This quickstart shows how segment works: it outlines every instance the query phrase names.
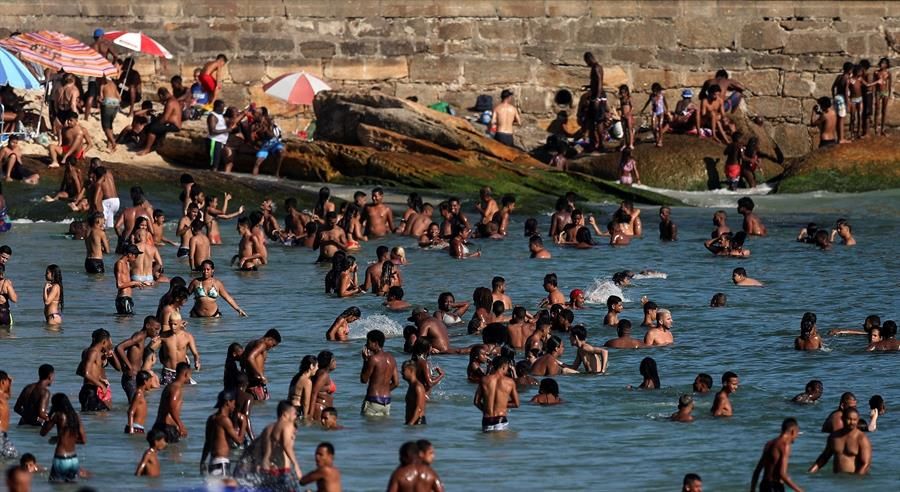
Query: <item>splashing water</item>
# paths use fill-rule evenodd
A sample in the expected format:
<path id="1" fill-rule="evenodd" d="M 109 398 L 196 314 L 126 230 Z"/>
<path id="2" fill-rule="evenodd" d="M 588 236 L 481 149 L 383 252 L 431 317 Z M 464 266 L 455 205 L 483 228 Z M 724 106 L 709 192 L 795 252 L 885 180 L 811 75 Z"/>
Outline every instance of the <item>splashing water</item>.
<path id="1" fill-rule="evenodd" d="M 385 334 L 386 338 L 401 337 L 403 333 L 403 327 L 395 321 L 384 315 L 375 314 L 361 319 L 351 324 L 350 329 L 349 339 L 364 339 L 369 331 L 376 329 L 380 330 Z"/>
<path id="2" fill-rule="evenodd" d="M 631 301 L 624 296 L 622 289 L 609 280 L 594 279 L 594 284 L 589 288 L 585 294 L 585 302 L 591 304 L 600 304 L 605 305 L 610 296 L 615 295 L 623 299 L 624 302 L 629 302 Z"/>
<path id="3" fill-rule="evenodd" d="M 653 271 L 648 271 L 644 273 L 639 273 L 634 275 L 633 279 L 639 280 L 642 279 L 667 279 L 667 273 L 663 272 Z"/>

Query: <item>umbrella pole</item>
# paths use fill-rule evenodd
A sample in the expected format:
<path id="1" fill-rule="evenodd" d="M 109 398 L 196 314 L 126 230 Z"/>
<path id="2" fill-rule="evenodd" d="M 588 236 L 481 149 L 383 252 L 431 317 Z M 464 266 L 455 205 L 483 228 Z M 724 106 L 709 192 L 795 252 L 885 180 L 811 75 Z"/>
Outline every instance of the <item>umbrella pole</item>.
<path id="1" fill-rule="evenodd" d="M 126 71 L 125 75 L 123 79 L 123 84 L 121 88 L 120 89 L 119 96 L 120 100 L 127 84 L 127 78 L 130 73 L 130 69 L 134 62 L 133 56 L 132 59 L 132 63 L 131 63 Z"/>
<path id="2" fill-rule="evenodd" d="M 49 96 L 49 83 L 50 85 L 49 77 L 45 77 L 45 92 L 41 102 L 41 108 L 40 108 L 38 121 L 36 126 L 35 137 L 40 134 L 42 124 L 43 116 L 43 111 L 46 101 Z"/>

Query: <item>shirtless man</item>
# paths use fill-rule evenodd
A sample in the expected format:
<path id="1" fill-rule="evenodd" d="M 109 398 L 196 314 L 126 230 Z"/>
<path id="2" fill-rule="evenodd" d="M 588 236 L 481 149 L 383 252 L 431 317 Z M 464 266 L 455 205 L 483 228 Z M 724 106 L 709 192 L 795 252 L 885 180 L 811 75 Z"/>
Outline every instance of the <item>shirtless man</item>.
<path id="1" fill-rule="evenodd" d="M 408 441 L 399 448 L 399 456 L 400 464 L 391 475 L 387 489 L 388 492 L 444 492 L 443 485 L 431 467 L 421 461 L 418 444 L 413 441 Z"/>
<path id="2" fill-rule="evenodd" d="M 32 173 L 24 168 L 22 164 L 23 149 L 20 145 L 20 137 L 14 134 L 9 136 L 7 145 L 0 150 L 0 169 L 4 169 L 5 181 L 21 180 L 28 184 L 37 184 L 40 177 L 38 173 Z"/>
<path id="3" fill-rule="evenodd" d="M 316 448 L 314 457 L 316 465 L 316 469 L 300 478 L 299 483 L 305 485 L 316 482 L 317 492 L 339 492 L 342 490 L 341 483 L 341 476 L 340 471 L 333 465 L 335 451 L 333 445 L 328 442 L 320 442 Z"/>
<path id="4" fill-rule="evenodd" d="M 591 52 L 584 52 L 584 60 L 586 64 L 591 70 L 590 74 L 589 85 L 587 86 L 589 102 L 587 118 L 588 118 L 588 132 L 589 140 L 594 151 L 601 151 L 604 139 L 604 127 L 606 115 L 603 109 L 604 105 L 602 100 L 604 72 L 602 67 Z"/>
<path id="5" fill-rule="evenodd" d="M 700 130 L 698 136 L 704 136 L 704 129 L 710 129 L 710 135 L 714 141 L 727 144 L 732 143 L 725 130 L 725 124 L 726 118 L 721 88 L 717 85 L 713 85 L 708 89 L 706 99 L 701 100 L 701 104 L 700 111 L 696 112 L 697 126 Z"/>
<path id="6" fill-rule="evenodd" d="M 755 279 L 748 277 L 745 268 L 739 267 L 733 270 L 732 276 L 732 280 L 735 285 L 739 286 L 743 286 L 762 287 L 763 285 L 761 282 Z"/>
<path id="7" fill-rule="evenodd" d="M 475 206 L 476 210 L 482 215 L 481 224 L 486 224 L 490 223 L 495 213 L 499 211 L 499 206 L 492 196 L 492 190 L 489 186 L 481 187 L 480 194 L 480 200 Z"/>
<path id="8" fill-rule="evenodd" d="M 4 371 L 0 371 L 0 459 L 15 458 L 18 454 L 12 442 L 9 440 L 8 435 L 10 420 L 10 405 L 9 401 L 12 393 L 12 377 Z"/>
<path id="9" fill-rule="evenodd" d="M 714 401 L 711 410 L 713 417 L 731 417 L 733 414 L 733 410 L 729 396 L 738 390 L 739 382 L 739 378 L 735 373 L 728 371 L 723 374 L 722 379 L 722 389 L 716 393 Z"/>
<path id="10" fill-rule="evenodd" d="M 120 201 L 116 190 L 114 178 L 111 172 L 100 164 L 99 159 L 92 159 L 91 164 L 93 167 L 92 173 L 94 177 L 94 181 L 92 187 L 89 191 L 89 206 L 91 212 L 102 212 L 105 220 L 105 228 L 113 228 L 115 223 L 115 216 L 119 209 L 120 205 Z"/>
<path id="11" fill-rule="evenodd" d="M 177 132 L 181 131 L 182 121 L 182 109 L 181 104 L 170 92 L 166 87 L 160 87 L 157 92 L 160 102 L 164 104 L 164 110 L 163 114 L 154 120 L 146 129 L 147 130 L 146 143 L 143 149 L 136 154 L 140 156 L 148 154 L 152 149 L 153 145 L 158 138 L 164 137 L 166 133 Z"/>
<path id="12" fill-rule="evenodd" d="M 83 412 L 106 411 L 110 410 L 112 400 L 109 381 L 106 376 L 105 367 L 108 360 L 114 367 L 119 368 L 118 362 L 115 358 L 109 332 L 104 329 L 96 329 L 92 334 L 92 341 L 91 346 L 82 352 L 81 361 L 76 370 L 76 375 L 83 377 L 83 384 L 79 393 L 79 400 Z"/>
<path id="13" fill-rule="evenodd" d="M 449 211 L 452 218 L 451 223 L 461 224 L 465 228 L 471 228 L 471 224 L 466 215 L 462 212 L 460 199 L 456 197 L 451 197 L 448 201 Z"/>
<path id="14" fill-rule="evenodd" d="M 55 371 L 52 365 L 44 364 L 38 368 L 39 381 L 26 385 L 22 390 L 17 399 L 14 405 L 14 411 L 21 417 L 18 425 L 42 426 L 49 418 L 49 411 L 51 394 L 50 388 L 55 378 Z"/>
<path id="15" fill-rule="evenodd" d="M 153 208 L 151 204 L 146 201 L 143 191 L 140 186 L 135 186 L 130 189 L 130 195 L 133 205 L 124 209 L 117 219 L 114 225 L 115 231 L 119 238 L 119 245 L 116 252 L 121 254 L 121 246 L 129 240 L 134 232 L 136 220 L 140 217 L 147 218 L 148 224 L 152 222 L 153 212 Z"/>
<path id="16" fill-rule="evenodd" d="M 592 346 L 586 340 L 587 331 L 583 325 L 574 325 L 569 332 L 571 345 L 576 349 L 576 356 L 571 366 L 576 372 L 583 363 L 586 373 L 595 374 L 606 374 L 608 358 L 608 352 L 606 349 Z"/>
<path id="17" fill-rule="evenodd" d="M 188 431 L 181 419 L 181 413 L 183 402 L 183 387 L 191 380 L 191 366 L 186 362 L 179 362 L 176 367 L 176 375 L 174 381 L 164 387 L 160 399 L 157 416 L 152 429 L 163 432 L 168 443 L 177 443 L 180 439 L 188 436 Z"/>
<path id="18" fill-rule="evenodd" d="M 190 252 L 189 246 L 192 233 L 191 225 L 196 221 L 204 221 L 201 217 L 199 208 L 196 203 L 191 203 L 187 208 L 185 214 L 180 218 L 176 228 L 176 233 L 180 238 L 180 243 L 176 255 L 179 258 L 184 258 L 189 256 Z M 241 219 L 247 220 L 245 217 Z"/>
<path id="19" fill-rule="evenodd" d="M 677 226 L 671 219 L 671 208 L 667 206 L 662 206 L 659 210 L 659 215 L 660 221 L 659 226 L 660 240 L 665 241 L 677 241 Z"/>
<path id="20" fill-rule="evenodd" d="M 517 108 L 513 103 L 513 92 L 508 89 L 504 89 L 501 93 L 501 103 L 494 108 L 491 121 L 491 128 L 494 129 L 494 139 L 510 147 L 515 147 L 513 132 L 513 125 L 521 125 L 521 119 Z M 489 221 L 491 216 L 488 216 Z"/>
<path id="21" fill-rule="evenodd" d="M 239 269 L 243 271 L 252 271 L 257 269 L 259 265 L 263 264 L 262 258 L 262 254 L 258 252 L 257 240 L 251 233 L 249 218 L 242 217 L 237 220 L 237 230 L 241 237 L 238 250 L 238 254 L 233 257 L 232 264 L 237 263 Z"/>
<path id="22" fill-rule="evenodd" d="M 515 381 L 509 374 L 510 370 L 510 362 L 508 358 L 499 355 L 492 362 L 491 372 L 482 378 L 475 393 L 473 404 L 483 412 L 482 425 L 482 432 L 506 431 L 508 427 L 507 413 L 509 408 L 518 408 L 520 403 Z"/>
<path id="23" fill-rule="evenodd" d="M 752 199 L 748 197 L 743 197 L 738 200 L 738 213 L 744 216 L 743 225 L 743 229 L 748 235 L 763 236 L 767 236 L 767 229 L 758 216 L 756 216 L 753 212 L 755 205 Z"/>
<path id="24" fill-rule="evenodd" d="M 188 243 L 189 247 L 189 253 L 188 258 L 191 271 L 199 271 L 201 263 L 211 258 L 211 243 L 209 237 L 202 231 L 207 225 L 201 220 L 195 220 L 191 225 L 191 237 Z"/>
<path id="25" fill-rule="evenodd" d="M 279 345 L 282 340 L 280 333 L 275 329 L 269 329 L 262 338 L 249 342 L 246 346 L 240 361 L 242 369 L 247 375 L 249 379 L 249 385 L 248 390 L 253 396 L 256 401 L 269 400 L 269 393 L 267 385 L 268 381 L 265 375 L 265 365 L 268 353 L 272 349 Z"/>
<path id="26" fill-rule="evenodd" d="M 856 408 L 846 408 L 842 414 L 843 428 L 836 430 L 829 435 L 825 448 L 816 461 L 809 469 L 809 473 L 815 473 L 824 466 L 834 455 L 833 473 L 848 473 L 860 475 L 868 474 L 871 465 L 872 453 L 872 446 L 867 436 L 857 427 L 859 423 L 859 414 Z"/>
<path id="27" fill-rule="evenodd" d="M 115 302 L 116 310 L 119 315 L 133 315 L 133 310 L 134 304 L 131 296 L 133 288 L 137 288 L 142 289 L 146 286 L 151 286 L 152 282 L 137 281 L 133 280 L 130 273 L 132 266 L 136 264 L 138 256 L 142 254 L 141 250 L 135 245 L 130 244 L 125 247 L 123 256 L 118 259 L 114 266 L 114 270 L 116 279 L 117 295 Z"/>
<path id="28" fill-rule="evenodd" d="M 548 296 L 542 301 L 541 306 L 544 307 L 549 307 L 556 304 L 564 305 L 566 302 L 565 297 L 558 287 L 558 280 L 555 273 L 551 273 L 544 276 L 543 287 L 548 294 Z"/>
<path id="29" fill-rule="evenodd" d="M 47 167 L 59 167 L 60 162 L 66 162 L 71 158 L 77 160 L 81 160 L 84 156 L 86 151 L 92 148 L 93 143 L 89 133 L 78 122 L 78 117 L 77 113 L 63 113 L 63 127 L 60 144 L 50 144 L 49 149 L 51 164 Z"/>
<path id="30" fill-rule="evenodd" d="M 131 402 L 136 389 L 136 376 L 143 364 L 143 355 L 145 344 L 149 339 L 152 344 L 158 342 L 161 328 L 160 321 L 154 316 L 148 316 L 144 319 L 142 328 L 136 332 L 132 336 L 116 345 L 115 353 L 121 366 L 122 377 L 121 384 L 129 402 Z"/>
<path id="31" fill-rule="evenodd" d="M 159 457 L 159 452 L 163 450 L 167 447 L 165 436 L 162 432 L 151 430 L 147 436 L 147 440 L 149 444 L 148 448 L 144 453 L 134 473 L 134 476 L 159 477 L 161 473 Z"/>
<path id="32" fill-rule="evenodd" d="M 142 253 L 131 266 L 131 280 L 143 282 L 153 287 L 157 282 L 167 282 L 169 279 L 162 275 L 163 269 L 163 262 L 149 229 L 150 220 L 140 220 L 140 225 L 131 236 L 132 245 L 136 246 L 140 249 Z"/>
<path id="33" fill-rule="evenodd" d="M 425 233 L 432 222 L 434 207 L 431 203 L 424 203 L 423 206 L 422 212 L 416 214 L 407 222 L 403 232 L 405 235 L 418 238 Z"/>
<path id="34" fill-rule="evenodd" d="M 614 294 L 608 297 L 606 302 L 608 310 L 607 314 L 605 315 L 603 325 L 617 327 L 619 320 L 618 316 L 624 309 L 624 305 L 622 299 Z"/>
<path id="35" fill-rule="evenodd" d="M 827 97 L 821 97 L 817 99 L 817 103 L 812 109 L 809 125 L 818 128 L 819 132 L 819 148 L 827 147 L 838 144 L 838 137 L 837 132 L 838 118 L 835 112 L 832 108 L 831 99 Z"/>
<path id="36" fill-rule="evenodd" d="M 202 88 L 209 96 L 209 100 L 214 101 L 218 99 L 218 95 L 221 88 L 220 78 L 222 73 L 221 70 L 228 61 L 227 57 L 223 54 L 218 54 L 215 60 L 206 63 L 202 68 L 198 80 Z"/>
<path id="37" fill-rule="evenodd" d="M 508 324 L 508 344 L 513 348 L 517 350 L 522 350 L 525 344 L 526 339 L 534 331 L 534 324 L 527 321 L 526 318 L 527 312 L 525 308 L 521 306 L 517 306 L 513 308 L 511 318 Z"/>
<path id="38" fill-rule="evenodd" d="M 319 246 L 319 256 L 316 262 L 324 262 L 328 261 L 339 251 L 346 251 L 349 241 L 345 230 L 337 225 L 338 220 L 336 212 L 332 211 L 326 214 L 325 223 L 319 230 L 317 242 Z"/>
<path id="39" fill-rule="evenodd" d="M 844 411 L 851 408 L 856 408 L 857 404 L 856 396 L 851 392 L 842 393 L 838 408 L 831 412 L 822 425 L 821 432 L 827 433 L 831 433 L 842 429 L 844 424 L 842 419 Z"/>
<path id="40" fill-rule="evenodd" d="M 393 213 L 390 207 L 383 203 L 384 194 L 382 187 L 376 187 L 371 192 L 372 203 L 366 205 L 363 210 L 363 214 L 365 222 L 365 234 L 370 238 L 377 238 L 391 233 L 394 229 L 393 222 Z"/>
<path id="41" fill-rule="evenodd" d="M 139 370 L 134 380 L 134 389 L 131 395 L 127 412 L 127 422 L 124 431 L 127 434 L 145 434 L 146 417 L 148 412 L 148 407 L 146 399 L 146 394 L 152 387 L 154 375 L 149 371 L 143 370 Z"/>
<path id="42" fill-rule="evenodd" d="M 79 205 L 83 200 L 85 193 L 85 180 L 75 160 L 69 159 L 63 163 L 64 167 L 63 176 L 61 180 L 59 189 L 55 194 L 49 195 L 45 195 L 42 200 L 49 203 L 58 200 L 69 200 L 68 206 L 75 211 L 80 210 Z M 5 166 L 8 158 L 4 158 L 2 151 L 0 151 L 0 160 Z M 13 150 L 20 150 L 17 145 L 12 145 Z M 7 169 L 7 175 L 9 178 L 9 173 L 13 169 Z M 9 150 L 10 146 L 8 143 L 7 147 Z"/>
<path id="43" fill-rule="evenodd" d="M 688 394 L 684 394 L 680 396 L 678 403 L 678 410 L 669 417 L 671 421 L 680 422 L 692 422 L 694 419 L 692 415 L 692 412 L 694 408 L 694 403 L 692 395 Z"/>
<path id="44" fill-rule="evenodd" d="M 647 346 L 662 346 L 674 344 L 674 338 L 671 329 L 673 322 L 671 312 L 666 309 L 658 309 L 656 316 L 657 322 L 656 326 L 649 329 L 646 334 L 643 343 Z"/>
<path id="45" fill-rule="evenodd" d="M 546 341 L 544 354 L 533 362 L 531 372 L 532 376 L 555 376 L 561 374 L 574 374 L 578 372 L 563 363 L 560 359 L 564 351 L 564 346 L 561 339 L 557 336 L 553 335 Z"/>
<path id="46" fill-rule="evenodd" d="M 112 42 L 108 39 L 104 37 L 104 29 L 95 29 L 93 37 L 93 42 L 90 46 L 105 59 L 111 62 L 115 65 L 118 58 L 112 47 Z M 92 115 L 93 106 L 98 93 L 98 82 L 94 77 L 89 77 L 88 83 L 83 111 L 85 121 L 89 120 Z M 118 99 L 118 93 L 116 93 L 116 99 Z M 104 100 L 101 97 L 100 101 Z"/>
<path id="47" fill-rule="evenodd" d="M 799 435 L 799 426 L 797 420 L 793 418 L 787 418 L 782 422 L 780 435 L 766 443 L 752 476 L 751 485 L 751 492 L 756 492 L 760 473 L 762 472 L 762 480 L 759 484 L 759 492 L 766 492 L 783 491 L 785 484 L 796 492 L 802 492 L 802 489 L 793 482 L 788 473 L 789 461 L 792 445 Z"/>
<path id="48" fill-rule="evenodd" d="M 550 259 L 552 256 L 550 252 L 544 247 L 542 239 L 539 235 L 534 235 L 529 238 L 529 251 L 531 259 Z"/>
<path id="49" fill-rule="evenodd" d="M 302 477 L 302 472 L 294 452 L 295 432 L 296 434 L 295 421 L 297 416 L 296 408 L 287 400 L 278 402 L 277 411 L 277 420 L 265 428 L 261 435 L 263 449 L 262 468 L 277 477 L 288 477 L 292 472 L 298 477 Z"/>
<path id="50" fill-rule="evenodd" d="M 425 308 L 418 307 L 413 309 L 412 314 L 407 321 L 414 322 L 417 328 L 417 338 L 423 338 L 428 339 L 431 344 L 433 353 L 468 353 L 468 348 L 454 348 L 450 346 L 449 337 L 446 325 L 442 321 L 431 316 Z"/>
<path id="51" fill-rule="evenodd" d="M 836 236 L 840 236 L 842 243 L 846 246 L 852 246 L 856 245 L 856 241 L 852 234 L 852 229 L 850 223 L 844 219 L 839 219 L 836 224 L 835 228 L 833 229 L 829 241 L 834 242 Z"/>
<path id="52" fill-rule="evenodd" d="M 631 349 L 644 348 L 646 347 L 642 341 L 631 337 L 632 324 L 629 320 L 623 319 L 618 321 L 617 326 L 617 338 L 611 339 L 605 342 L 604 347 L 619 349 Z"/>
<path id="53" fill-rule="evenodd" d="M 92 213 L 89 218 L 89 228 L 84 240 L 86 249 L 86 256 L 84 266 L 86 272 L 90 274 L 105 273 L 104 258 L 104 254 L 110 253 L 110 248 L 104 225 L 104 216 L 100 213 Z"/>
<path id="54" fill-rule="evenodd" d="M 215 407 L 217 411 L 209 416 L 206 422 L 204 443 L 201 455 L 200 467 L 201 475 L 206 474 L 221 479 L 231 476 L 230 463 L 230 454 L 232 445 L 239 445 L 243 443 L 243 429 L 235 429 L 234 425 L 230 416 L 235 408 L 235 395 L 233 391 L 226 390 L 219 393 Z"/>
<path id="55" fill-rule="evenodd" d="M 390 261 L 390 249 L 386 246 L 382 245 L 377 247 L 376 252 L 376 261 L 372 263 L 366 268 L 364 281 L 363 290 L 367 292 L 374 292 L 381 283 L 382 270 L 385 262 Z"/>
<path id="56" fill-rule="evenodd" d="M 716 72 L 714 77 L 704 82 L 701 92 L 705 89 L 707 92 L 713 90 L 713 87 L 718 86 L 723 100 L 723 110 L 726 112 L 734 112 L 739 107 L 745 88 L 741 83 L 729 78 L 728 71 L 721 69 Z M 731 91 L 730 95 L 727 91 Z"/>
<path id="57" fill-rule="evenodd" d="M 76 482 L 80 474 L 80 468 L 76 450 L 76 444 L 86 444 L 86 434 L 79 416 L 64 393 L 55 393 L 51 399 L 51 413 L 48 420 L 41 426 L 40 435 L 45 436 L 56 426 L 57 434 L 54 455 L 49 475 L 50 482 Z"/>
<path id="58" fill-rule="evenodd" d="M 505 290 L 506 282 L 504 278 L 499 276 L 497 276 L 492 279 L 492 298 L 494 302 L 499 301 L 503 303 L 505 311 L 512 309 L 513 305 L 512 301 L 509 295 L 507 295 Z"/>
<path id="59" fill-rule="evenodd" d="M 544 346 L 551 336 L 552 320 L 546 316 L 541 316 L 535 323 L 533 332 L 526 338 L 524 345 L 524 352 L 543 351 Z"/>
<path id="60" fill-rule="evenodd" d="M 396 361 L 390 353 L 384 351 L 385 336 L 383 332 L 376 329 L 368 332 L 366 338 L 366 345 L 362 352 L 363 364 L 360 376 L 360 382 L 367 385 L 366 395 L 362 405 L 361 414 L 368 417 L 390 416 L 391 391 L 398 387 L 400 378 Z"/>

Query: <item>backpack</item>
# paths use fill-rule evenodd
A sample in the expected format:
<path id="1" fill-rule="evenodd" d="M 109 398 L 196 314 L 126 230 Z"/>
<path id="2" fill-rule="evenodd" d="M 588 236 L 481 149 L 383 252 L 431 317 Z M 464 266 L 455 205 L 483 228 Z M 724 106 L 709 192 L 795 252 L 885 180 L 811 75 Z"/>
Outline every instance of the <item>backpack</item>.
<path id="1" fill-rule="evenodd" d="M 493 110 L 494 105 L 492 95 L 482 94 L 477 96 L 476 103 L 474 107 L 474 111 L 481 112 L 489 110 Z"/>

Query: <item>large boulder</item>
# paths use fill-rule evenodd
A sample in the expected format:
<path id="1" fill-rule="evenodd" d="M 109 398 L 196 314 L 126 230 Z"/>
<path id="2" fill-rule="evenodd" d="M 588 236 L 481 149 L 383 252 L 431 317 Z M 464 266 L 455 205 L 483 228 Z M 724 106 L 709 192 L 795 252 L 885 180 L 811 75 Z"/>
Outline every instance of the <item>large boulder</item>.
<path id="1" fill-rule="evenodd" d="M 900 187 L 900 136 L 893 135 L 886 137 L 874 137 L 845 144 L 815 150 L 806 156 L 793 162 L 787 167 L 782 180 L 778 183 L 777 191 L 786 193 L 824 190 L 838 192 L 859 192 Z"/>
<path id="2" fill-rule="evenodd" d="M 724 175 L 724 146 L 706 138 L 684 135 L 665 135 L 663 148 L 656 147 L 651 143 L 644 143 L 636 146 L 633 155 L 636 161 L 642 184 L 663 189 L 700 191 L 719 188 L 721 179 Z M 569 169 L 608 180 L 617 180 L 619 176 L 618 166 L 620 158 L 619 152 L 596 155 L 585 154 L 569 161 Z M 760 173 L 765 181 L 777 177 L 783 172 L 783 167 L 772 159 L 762 159 Z"/>

